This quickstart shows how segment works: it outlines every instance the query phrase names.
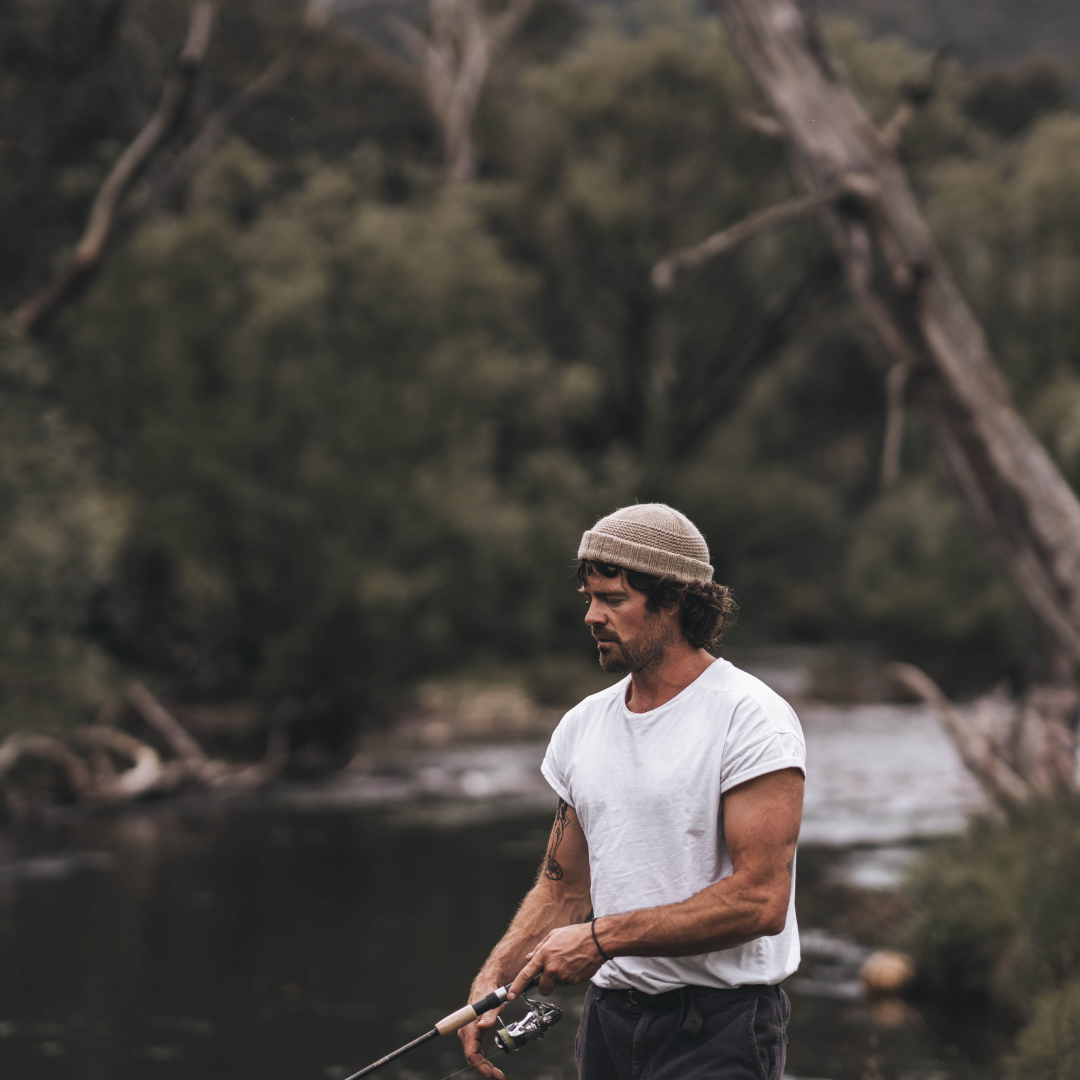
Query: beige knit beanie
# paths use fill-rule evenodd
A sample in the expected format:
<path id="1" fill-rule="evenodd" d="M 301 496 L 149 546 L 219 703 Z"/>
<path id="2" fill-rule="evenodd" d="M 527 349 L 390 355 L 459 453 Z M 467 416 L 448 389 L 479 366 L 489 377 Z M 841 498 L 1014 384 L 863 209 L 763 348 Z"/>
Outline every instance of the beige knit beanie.
<path id="1" fill-rule="evenodd" d="M 666 504 L 650 503 L 625 507 L 600 520 L 583 535 L 577 554 L 579 560 L 587 559 L 659 576 L 670 575 L 683 582 L 710 582 L 713 577 L 713 568 L 709 563 L 709 553 L 704 537 L 687 517 Z"/>

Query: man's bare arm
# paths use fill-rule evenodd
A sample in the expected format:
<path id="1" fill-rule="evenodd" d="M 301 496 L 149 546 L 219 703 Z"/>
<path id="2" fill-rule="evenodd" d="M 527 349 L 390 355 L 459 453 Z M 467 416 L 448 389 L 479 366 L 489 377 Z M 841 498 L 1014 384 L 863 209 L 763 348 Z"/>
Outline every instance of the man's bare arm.
<path id="1" fill-rule="evenodd" d="M 760 777 L 732 789 L 724 798 L 724 832 L 734 868 L 733 874 L 680 903 L 603 918 L 596 926 L 599 941 L 607 955 L 668 956 L 693 955 L 737 946 L 760 936 L 776 935 L 785 928 L 792 883 L 792 868 L 801 819 L 803 776 L 792 768 Z"/>
<path id="2" fill-rule="evenodd" d="M 607 957 L 693 955 L 734 947 L 758 937 L 778 934 L 784 929 L 791 891 L 794 854 L 801 821 L 803 777 L 797 769 L 783 769 L 754 779 L 728 791 L 723 798 L 724 833 L 735 872 L 682 902 L 599 918 L 593 927 L 567 926 L 551 930 L 515 979 L 511 997 L 520 992 L 531 978 L 542 972 L 540 991 L 547 994 L 556 983 L 580 982 L 586 933 L 590 944 L 593 929 Z"/>
<path id="3" fill-rule="evenodd" d="M 469 1000 L 476 1000 L 512 980 L 521 970 L 536 947 L 553 928 L 581 922 L 590 912 L 590 879 L 587 843 L 574 809 L 560 799 L 547 848 L 536 883 L 526 896 L 503 937 L 495 947 L 474 981 Z M 459 1032 L 468 1060 L 481 1075 L 501 1080 L 504 1074 L 482 1058 L 480 1036 L 496 1022 L 497 1012 L 492 1011 Z"/>

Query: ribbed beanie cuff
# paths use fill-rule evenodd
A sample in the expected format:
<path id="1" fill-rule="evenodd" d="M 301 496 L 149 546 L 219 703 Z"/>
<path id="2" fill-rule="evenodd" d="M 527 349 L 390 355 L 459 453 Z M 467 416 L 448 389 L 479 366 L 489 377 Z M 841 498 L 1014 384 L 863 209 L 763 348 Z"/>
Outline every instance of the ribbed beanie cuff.
<path id="1" fill-rule="evenodd" d="M 592 560 L 658 576 L 671 576 L 682 582 L 710 582 L 713 577 L 713 568 L 709 562 L 709 552 L 702 533 L 683 514 L 664 504 L 652 503 L 625 507 L 600 520 L 583 535 L 578 551 L 579 560 Z"/>

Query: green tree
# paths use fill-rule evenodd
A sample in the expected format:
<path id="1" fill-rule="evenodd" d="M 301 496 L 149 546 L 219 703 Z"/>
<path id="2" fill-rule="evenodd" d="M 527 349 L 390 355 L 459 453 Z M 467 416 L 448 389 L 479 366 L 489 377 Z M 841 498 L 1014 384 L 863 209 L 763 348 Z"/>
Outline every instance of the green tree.
<path id="1" fill-rule="evenodd" d="M 94 440 L 66 421 L 41 357 L 25 344 L 0 335 L 0 729 L 75 722 L 103 700 L 109 691 L 110 665 L 92 631 L 92 606 L 110 578 L 115 553 L 126 528 L 127 506 L 96 474 Z"/>
<path id="2" fill-rule="evenodd" d="M 575 598 L 565 569 L 567 556 L 598 498 L 624 497 L 632 470 L 616 453 L 583 463 L 561 444 L 565 423 L 590 405 L 596 385 L 578 365 L 554 365 L 528 328 L 534 283 L 481 227 L 470 191 L 444 190 L 420 177 L 410 200 L 392 206 L 375 198 L 385 172 L 375 151 L 359 152 L 343 167 L 314 166 L 297 191 L 265 200 L 255 220 L 236 213 L 266 181 L 269 165 L 239 142 L 223 152 L 200 182 L 198 209 L 145 230 L 113 264 L 72 325 L 69 402 L 111 445 L 136 507 L 121 580 L 109 599 L 113 646 L 130 659 L 171 673 L 178 692 L 214 697 L 255 694 L 267 700 L 289 697 L 334 718 L 382 708 L 411 680 L 434 668 L 468 661 L 481 646 L 507 657 L 554 648 Z"/>

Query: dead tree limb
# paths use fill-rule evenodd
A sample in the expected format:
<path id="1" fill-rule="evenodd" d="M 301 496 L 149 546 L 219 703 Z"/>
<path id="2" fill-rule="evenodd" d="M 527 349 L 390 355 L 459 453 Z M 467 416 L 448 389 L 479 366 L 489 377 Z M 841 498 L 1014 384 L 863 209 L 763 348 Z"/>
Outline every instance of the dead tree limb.
<path id="1" fill-rule="evenodd" d="M 814 18 L 795 0 L 721 0 L 734 43 L 784 130 L 800 174 L 812 192 L 827 192 L 840 176 L 861 172 L 867 179 L 863 196 L 832 202 L 833 237 L 854 291 L 892 360 L 913 364 L 913 381 L 943 462 L 986 541 L 1049 636 L 1061 678 L 1072 680 L 1080 666 L 1080 504 L 1046 451 L 1023 421 L 989 352 L 982 329 L 967 306 L 936 249 L 904 175 L 838 71 Z"/>
<path id="2" fill-rule="evenodd" d="M 904 131 L 928 102 L 935 92 L 943 63 L 948 55 L 949 49 L 942 48 L 937 50 L 923 71 L 904 80 L 900 88 L 900 101 L 893 115 L 881 128 L 879 133 L 884 146 L 895 154 Z"/>
<path id="3" fill-rule="evenodd" d="M 838 197 L 844 190 L 843 185 L 835 185 L 826 190 L 795 198 L 765 208 L 714 234 L 698 244 L 672 252 L 654 266 L 651 273 L 652 285 L 660 292 L 670 291 L 680 270 L 694 268 L 730 249 L 759 232 L 814 212 Z"/>
<path id="4" fill-rule="evenodd" d="M 906 367 L 944 470 L 958 491 L 985 544 L 1000 563 L 1043 632 L 1054 686 L 1030 690 L 1017 724 L 1044 729 L 1037 741 L 1054 760 L 1052 770 L 1075 786 L 1076 729 L 1080 716 L 1076 689 L 1080 667 L 1080 502 L 1016 408 L 1006 383 L 992 358 L 982 329 L 968 307 L 937 250 L 896 156 L 857 102 L 809 7 L 796 0 L 722 0 L 721 4 L 736 51 L 744 61 L 785 134 L 797 172 L 811 193 L 829 191 L 839 177 L 859 175 L 863 190 L 829 203 L 828 224 L 852 290 L 889 361 Z M 1039 689 L 1052 690 L 1070 703 L 1050 710 Z"/>
<path id="5" fill-rule="evenodd" d="M 734 110 L 734 117 L 744 126 L 772 139 L 782 139 L 784 135 L 783 129 L 775 118 L 753 110 L 739 107 Z"/>
<path id="6" fill-rule="evenodd" d="M 210 759 L 203 749 L 191 735 L 142 683 L 137 681 L 129 684 L 126 690 L 126 698 L 146 723 L 162 738 L 169 747 L 194 775 L 201 775 L 210 764 Z"/>
<path id="7" fill-rule="evenodd" d="M 0 746 L 0 781 L 24 758 L 35 758 L 46 762 L 60 770 L 64 775 L 73 795 L 77 798 L 85 798 L 92 794 L 94 785 L 93 778 L 85 762 L 70 750 L 64 742 L 52 736 L 20 733 L 8 736 Z"/>
<path id="8" fill-rule="evenodd" d="M 451 181 L 468 180 L 475 174 L 476 162 L 473 128 L 480 97 L 493 60 L 503 51 L 525 22 L 536 0 L 510 0 L 504 11 L 496 18 L 484 18 L 479 0 L 429 0 L 430 32 L 426 35 L 399 17 L 391 17 L 390 25 L 422 71 L 428 105 L 441 130 L 447 175 Z"/>
<path id="9" fill-rule="evenodd" d="M 1032 792 L 1031 786 L 1008 764 L 998 754 L 992 732 L 983 725 L 968 723 L 936 683 L 918 667 L 903 663 L 887 664 L 886 672 L 896 682 L 933 707 L 938 713 L 960 755 L 965 766 L 994 804 L 1001 808 L 1026 799 Z"/>
<path id="10" fill-rule="evenodd" d="M 280 774 L 288 761 L 288 736 L 289 716 L 281 713 L 272 718 L 266 754 L 261 761 L 248 765 L 234 765 L 209 757 L 200 745 L 180 723 L 141 682 L 133 682 L 127 688 L 126 697 L 139 714 L 161 737 L 178 757 L 183 776 L 197 785 L 222 790 L 244 791 L 261 787 Z"/>
<path id="11" fill-rule="evenodd" d="M 230 792 L 248 791 L 264 786 L 280 774 L 289 760 L 288 729 L 295 713 L 282 708 L 272 717 L 266 753 L 262 760 L 248 765 L 234 765 L 210 758 L 193 738 L 143 684 L 134 681 L 125 691 L 126 700 L 177 756 L 167 761 L 151 745 L 110 724 L 100 723 L 74 728 L 60 737 L 30 734 L 15 734 L 0 743 L 0 787 L 14 813 L 25 813 L 32 807 L 8 780 L 9 775 L 24 758 L 42 760 L 62 773 L 68 788 L 77 800 L 92 803 L 119 803 L 152 794 L 168 793 L 184 786 Z M 129 767 L 117 771 L 112 756 L 130 763 Z M 92 767 L 77 750 L 89 757 Z"/>
<path id="12" fill-rule="evenodd" d="M 210 0 L 198 0 L 192 7 L 186 40 L 174 72 L 167 78 L 156 110 L 114 165 L 93 201 L 84 232 L 71 259 L 48 286 L 19 306 L 10 318 L 11 325 L 18 333 L 39 334 L 67 299 L 83 287 L 99 266 L 107 243 L 115 227 L 119 205 L 125 193 L 172 131 L 187 107 L 197 74 L 209 46 L 216 7 Z"/>
<path id="13" fill-rule="evenodd" d="M 883 490 L 887 490 L 895 486 L 900 477 L 905 411 L 905 391 L 912 370 L 909 364 L 897 362 L 891 365 L 886 376 L 887 409 L 880 478 L 880 483 Z"/>
<path id="14" fill-rule="evenodd" d="M 103 725 L 94 725 L 75 729 L 71 734 L 72 741 L 90 750 L 109 751 L 131 762 L 131 767 L 110 777 L 103 777 L 95 786 L 92 797 L 95 801 L 114 802 L 132 799 L 167 786 L 163 781 L 175 779 L 175 771 L 164 766 L 156 750 L 132 736 L 114 727 Z"/>
<path id="15" fill-rule="evenodd" d="M 181 152 L 167 170 L 133 197 L 127 212 L 129 218 L 137 217 L 161 203 L 189 183 L 215 151 L 223 145 L 239 119 L 285 81 L 295 67 L 296 57 L 291 48 L 287 53 L 280 56 L 229 100 L 211 112 L 195 137 Z"/>
<path id="16" fill-rule="evenodd" d="M 127 213 L 128 218 L 136 217 L 162 202 L 190 182 L 216 150 L 223 145 L 238 121 L 270 94 L 281 86 L 296 68 L 304 44 L 311 34 L 324 28 L 334 7 L 333 0 L 309 0 L 301 25 L 300 34 L 262 71 L 230 98 L 210 113 L 195 136 L 163 174 L 131 198 Z"/>

